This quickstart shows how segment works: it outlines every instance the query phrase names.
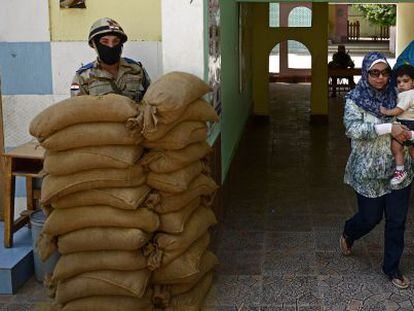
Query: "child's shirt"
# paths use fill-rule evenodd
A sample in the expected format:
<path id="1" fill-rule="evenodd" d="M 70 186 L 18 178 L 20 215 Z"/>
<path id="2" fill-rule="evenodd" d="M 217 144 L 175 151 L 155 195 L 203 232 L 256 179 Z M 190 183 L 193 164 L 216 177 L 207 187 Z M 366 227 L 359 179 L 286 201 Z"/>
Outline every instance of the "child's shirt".
<path id="1" fill-rule="evenodd" d="M 405 91 L 398 94 L 398 96 L 397 107 L 403 110 L 405 111 L 400 115 L 396 117 L 399 119 L 414 121 L 414 89 L 410 89 L 412 90 Z"/>

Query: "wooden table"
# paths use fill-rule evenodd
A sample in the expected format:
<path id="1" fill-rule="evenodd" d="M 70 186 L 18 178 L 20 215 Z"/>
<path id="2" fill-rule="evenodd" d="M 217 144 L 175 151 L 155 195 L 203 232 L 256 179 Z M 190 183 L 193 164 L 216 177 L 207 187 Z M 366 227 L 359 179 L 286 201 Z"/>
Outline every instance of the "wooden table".
<path id="1" fill-rule="evenodd" d="M 36 198 L 40 198 L 40 190 L 33 190 L 33 179 L 42 177 L 40 173 L 43 167 L 44 154 L 45 150 L 35 142 L 28 142 L 13 149 L 8 152 L 2 154 L 4 178 L 3 200 L 4 216 L 4 247 L 12 247 L 13 243 L 13 234 L 27 223 L 29 222 L 30 211 L 33 211 L 36 207 Z M 27 211 L 28 212 L 22 214 L 17 220 L 14 220 L 15 177 L 17 176 L 26 177 Z"/>
<path id="2" fill-rule="evenodd" d="M 353 77 L 356 76 L 361 76 L 361 68 L 328 68 L 328 76 L 329 80 L 328 83 L 329 89 L 331 92 L 331 97 L 335 97 L 338 90 L 342 88 L 346 91 L 348 91 L 354 88 L 355 84 L 351 83 L 353 82 Z M 347 79 L 348 83 L 346 84 L 338 83 L 338 79 Z"/>

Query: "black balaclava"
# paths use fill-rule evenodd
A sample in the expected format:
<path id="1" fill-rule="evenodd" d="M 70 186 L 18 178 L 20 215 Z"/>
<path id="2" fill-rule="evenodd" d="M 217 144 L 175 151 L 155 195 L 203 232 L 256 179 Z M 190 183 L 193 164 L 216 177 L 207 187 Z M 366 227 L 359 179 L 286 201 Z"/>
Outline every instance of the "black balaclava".
<path id="1" fill-rule="evenodd" d="M 106 64 L 111 65 L 115 64 L 115 63 L 119 62 L 123 47 L 123 42 L 121 42 L 117 45 L 113 47 L 111 47 L 101 44 L 99 41 L 100 38 L 95 38 L 94 42 L 95 42 L 96 47 L 99 59 Z"/>

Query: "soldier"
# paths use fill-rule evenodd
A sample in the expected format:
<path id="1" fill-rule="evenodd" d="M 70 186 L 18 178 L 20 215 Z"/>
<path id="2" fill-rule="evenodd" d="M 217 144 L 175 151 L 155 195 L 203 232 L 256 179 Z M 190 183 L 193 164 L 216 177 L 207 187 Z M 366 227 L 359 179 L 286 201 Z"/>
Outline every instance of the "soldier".
<path id="1" fill-rule="evenodd" d="M 127 36 L 117 22 L 109 18 L 103 18 L 96 21 L 91 27 L 88 40 L 89 44 L 97 53 L 97 60 L 83 66 L 77 70 L 71 86 L 71 96 L 86 95 L 102 95 L 110 93 L 114 93 L 126 96 L 138 102 L 141 101 L 150 83 L 150 79 L 142 64 L 131 59 L 121 57 L 123 47 L 123 43 L 127 41 Z"/>

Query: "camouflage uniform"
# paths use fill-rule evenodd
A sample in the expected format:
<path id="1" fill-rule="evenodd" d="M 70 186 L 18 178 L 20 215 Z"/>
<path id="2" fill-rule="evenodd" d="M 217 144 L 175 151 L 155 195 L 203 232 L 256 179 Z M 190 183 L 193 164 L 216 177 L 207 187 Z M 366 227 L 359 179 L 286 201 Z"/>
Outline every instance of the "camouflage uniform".
<path id="1" fill-rule="evenodd" d="M 99 62 L 95 61 L 81 67 L 76 73 L 71 86 L 71 96 L 84 95 L 102 95 L 110 93 L 120 94 L 128 97 L 138 102 L 141 101 L 150 83 L 150 79 L 146 71 L 143 67 L 141 63 L 135 61 L 127 58 L 121 58 L 117 77 L 115 78 L 108 72 L 100 68 Z"/>

